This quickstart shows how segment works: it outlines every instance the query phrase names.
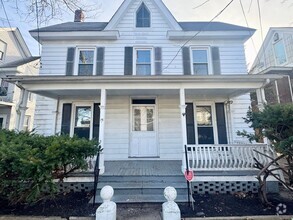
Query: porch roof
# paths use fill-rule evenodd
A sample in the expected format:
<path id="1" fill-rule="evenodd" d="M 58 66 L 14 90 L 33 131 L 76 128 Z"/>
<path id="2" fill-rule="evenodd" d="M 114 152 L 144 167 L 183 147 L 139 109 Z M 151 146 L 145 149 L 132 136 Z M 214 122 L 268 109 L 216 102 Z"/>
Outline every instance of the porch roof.
<path id="1" fill-rule="evenodd" d="M 99 95 L 102 88 L 110 91 L 111 92 L 106 94 L 120 95 L 127 95 L 125 94 L 135 95 L 178 94 L 178 90 L 182 88 L 186 89 L 187 94 L 206 95 L 210 97 L 219 96 L 227 98 L 235 97 L 249 92 L 262 87 L 271 81 L 282 78 L 280 75 L 239 75 L 234 75 L 193 76 L 178 75 L 144 76 L 58 76 L 49 75 L 35 76 L 7 76 L 7 81 L 14 83 L 23 88 L 31 92 L 52 98 L 57 98 L 77 96 L 95 96 Z"/>

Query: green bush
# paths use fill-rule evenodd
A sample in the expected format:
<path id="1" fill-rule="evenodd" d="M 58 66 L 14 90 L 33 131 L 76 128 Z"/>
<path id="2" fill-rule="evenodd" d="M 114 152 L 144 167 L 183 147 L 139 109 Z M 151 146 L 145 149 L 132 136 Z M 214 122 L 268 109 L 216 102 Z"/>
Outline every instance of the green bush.
<path id="1" fill-rule="evenodd" d="M 57 136 L 48 136 L 48 137 L 27 132 L 17 132 L 5 130 L 0 130 L 0 196 L 10 201 L 11 203 L 34 202 L 46 196 L 53 196 L 56 192 L 56 184 L 53 183 L 56 179 L 60 181 L 74 171 L 79 170 L 86 170 L 88 165 L 86 159 L 94 156 L 101 150 L 96 141 L 83 139 L 76 137 L 71 138 L 65 135 Z M 47 189 L 45 193 L 43 189 Z"/>

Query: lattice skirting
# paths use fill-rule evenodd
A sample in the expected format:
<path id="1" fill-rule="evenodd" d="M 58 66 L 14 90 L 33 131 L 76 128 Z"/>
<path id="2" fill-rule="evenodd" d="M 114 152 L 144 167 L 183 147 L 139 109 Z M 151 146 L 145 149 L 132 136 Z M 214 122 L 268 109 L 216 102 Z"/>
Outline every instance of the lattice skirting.
<path id="1" fill-rule="evenodd" d="M 90 182 L 64 182 L 62 183 L 55 183 L 57 184 L 57 188 L 59 192 L 88 192 L 94 189 L 94 183 Z"/>

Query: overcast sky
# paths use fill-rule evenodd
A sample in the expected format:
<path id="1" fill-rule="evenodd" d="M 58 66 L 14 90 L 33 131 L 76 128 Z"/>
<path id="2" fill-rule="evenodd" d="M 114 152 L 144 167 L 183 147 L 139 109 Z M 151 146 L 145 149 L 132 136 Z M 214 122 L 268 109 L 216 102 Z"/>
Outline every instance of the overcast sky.
<path id="1" fill-rule="evenodd" d="M 231 0 L 162 0 L 166 5 L 174 16 L 179 21 L 209 21 Z M 261 15 L 263 31 L 263 38 L 270 27 L 293 27 L 293 0 L 259 0 L 260 4 Z M 245 13 L 248 21 L 249 27 L 257 29 L 256 33 L 252 37 L 256 47 L 255 50 L 251 40 L 247 40 L 245 47 L 248 67 L 251 65 L 262 42 L 260 23 L 258 11 L 257 0 L 242 0 Z M 15 8 L 9 6 L 8 2 L 4 1 L 9 20 L 10 20 L 11 26 L 19 28 L 27 43 L 33 55 L 38 55 L 38 47 L 36 41 L 30 37 L 28 30 L 36 28 L 36 22 L 26 22 L 23 17 L 18 16 L 16 13 Z M 108 21 L 112 16 L 124 0 L 87 0 L 96 5 L 98 9 L 97 17 L 87 18 L 87 21 Z M 241 9 L 240 0 L 234 0 L 233 2 L 215 21 L 225 22 L 243 26 L 246 26 L 245 20 Z M 74 13 L 65 13 L 62 19 L 51 20 L 47 25 L 41 25 L 45 26 L 64 22 L 73 21 Z M 0 23 L 1 27 L 10 27 L 3 12 L 3 9 L 0 5 Z"/>

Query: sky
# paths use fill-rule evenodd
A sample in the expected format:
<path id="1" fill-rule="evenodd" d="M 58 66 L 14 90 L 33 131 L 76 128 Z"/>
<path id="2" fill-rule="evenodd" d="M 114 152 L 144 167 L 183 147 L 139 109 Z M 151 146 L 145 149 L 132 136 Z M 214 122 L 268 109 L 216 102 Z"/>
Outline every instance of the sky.
<path id="1" fill-rule="evenodd" d="M 251 66 L 262 43 L 270 27 L 293 27 L 293 0 L 259 0 L 261 19 L 259 17 L 259 10 L 257 0 L 241 0 L 249 27 L 257 30 L 252 38 L 245 43 L 246 60 L 248 68 Z M 178 21 L 209 21 L 225 7 L 231 0 L 162 0 Z M 12 27 L 18 27 L 33 55 L 39 55 L 38 43 L 31 37 L 28 31 L 36 28 L 37 26 L 36 21 L 29 21 L 24 18 L 25 16 L 17 14 L 15 7 L 15 1 L 19 1 L 19 5 L 23 1 L 29 2 L 29 0 L 3 0 L 4 6 L 6 9 L 8 18 Z M 109 20 L 124 0 L 87 0 L 88 3 L 96 8 L 95 15 L 93 17 L 93 11 L 88 18 L 86 13 L 86 21 L 109 21 Z M 247 27 L 241 7 L 240 0 L 234 0 L 230 6 L 218 17 L 214 21 L 224 22 L 243 26 Z M 41 24 L 41 27 L 70 21 L 73 21 L 74 16 L 73 12 L 65 12 L 62 16 L 62 18 L 51 20 L 49 22 Z M 0 5 L 0 27 L 9 27 L 2 5 Z M 21 7 L 25 10 L 24 6 L 18 6 Z M 261 21 L 262 25 L 260 25 L 260 19 Z"/>

